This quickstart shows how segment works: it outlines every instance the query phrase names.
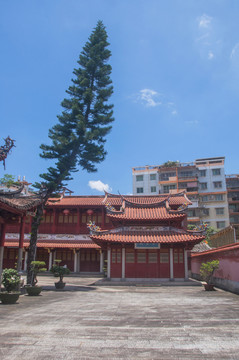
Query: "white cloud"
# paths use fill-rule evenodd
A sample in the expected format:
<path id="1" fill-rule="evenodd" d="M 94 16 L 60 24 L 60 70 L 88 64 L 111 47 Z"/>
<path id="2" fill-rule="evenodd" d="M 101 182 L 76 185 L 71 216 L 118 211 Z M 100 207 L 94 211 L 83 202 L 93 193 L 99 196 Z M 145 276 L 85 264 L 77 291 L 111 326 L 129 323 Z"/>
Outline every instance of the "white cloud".
<path id="1" fill-rule="evenodd" d="M 202 16 L 198 18 L 198 24 L 199 28 L 209 28 L 211 24 L 212 20 L 212 17 L 209 16 L 205 14 L 202 15 Z"/>
<path id="2" fill-rule="evenodd" d="M 239 50 L 239 42 L 237 43 L 236 44 L 233 48 L 231 52 L 230 56 L 231 60 L 234 56 L 235 57 Z"/>
<path id="3" fill-rule="evenodd" d="M 212 51 L 209 51 L 208 55 L 208 59 L 211 60 L 214 58 L 214 55 Z"/>
<path id="4" fill-rule="evenodd" d="M 159 101 L 161 94 L 153 90 L 149 89 L 142 89 L 144 90 L 140 90 L 138 97 L 138 98 L 145 106 L 149 107 L 153 107 L 158 106 L 163 104 L 161 103 L 163 102 Z"/>
<path id="5" fill-rule="evenodd" d="M 103 191 L 109 192 L 113 191 L 112 190 L 108 184 L 105 184 L 99 180 L 97 181 L 95 181 L 91 180 L 90 182 L 89 180 L 88 186 L 92 189 L 94 189 L 100 192 L 105 192 Z"/>
<path id="6" fill-rule="evenodd" d="M 175 109 L 175 104 L 167 99 L 167 97 L 163 94 L 151 89 L 142 89 L 136 94 L 131 97 L 132 98 L 137 102 L 141 103 L 142 104 L 146 107 L 153 107 L 160 106 L 163 108 L 167 108 L 173 116 L 178 114 L 176 108 Z"/>

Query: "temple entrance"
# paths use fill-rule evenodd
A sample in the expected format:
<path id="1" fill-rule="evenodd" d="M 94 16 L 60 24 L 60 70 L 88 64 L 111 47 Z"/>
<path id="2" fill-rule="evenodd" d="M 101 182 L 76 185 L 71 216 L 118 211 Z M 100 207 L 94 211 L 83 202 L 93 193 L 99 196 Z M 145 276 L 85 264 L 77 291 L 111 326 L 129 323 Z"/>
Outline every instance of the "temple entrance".
<path id="1" fill-rule="evenodd" d="M 81 249 L 80 252 L 80 272 L 99 272 L 100 270 L 100 252 L 94 249 Z"/>

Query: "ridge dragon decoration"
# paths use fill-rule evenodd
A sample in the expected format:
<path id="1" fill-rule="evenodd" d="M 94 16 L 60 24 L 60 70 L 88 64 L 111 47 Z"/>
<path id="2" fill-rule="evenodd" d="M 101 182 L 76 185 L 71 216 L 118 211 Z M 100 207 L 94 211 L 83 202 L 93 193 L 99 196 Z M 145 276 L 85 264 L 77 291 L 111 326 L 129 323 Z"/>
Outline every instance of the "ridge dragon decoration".
<path id="1" fill-rule="evenodd" d="M 4 139 L 6 145 L 0 146 L 0 161 L 3 161 L 4 169 L 5 171 L 5 160 L 13 147 L 15 147 L 15 140 L 11 139 L 8 135 L 8 137 Z"/>

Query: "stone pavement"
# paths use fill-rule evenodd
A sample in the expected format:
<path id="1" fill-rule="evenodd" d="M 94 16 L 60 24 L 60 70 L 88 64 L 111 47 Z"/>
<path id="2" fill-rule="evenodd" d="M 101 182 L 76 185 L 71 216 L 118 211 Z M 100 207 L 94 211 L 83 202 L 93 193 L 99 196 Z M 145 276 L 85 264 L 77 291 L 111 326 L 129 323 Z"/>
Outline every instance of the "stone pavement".
<path id="1" fill-rule="evenodd" d="M 44 285 L 45 289 L 40 297 L 21 296 L 17 305 L 0 305 L 0 360 L 23 360 L 34 359 L 45 360 L 52 359 L 56 360 L 97 359 L 203 359 L 239 359 L 239 299 L 237 295 L 218 290 L 213 292 L 205 292 L 201 286 L 157 286 L 153 287 L 139 286 L 100 286 L 92 285 L 98 278 L 82 278 L 70 277 L 66 279 L 68 285 L 65 291 L 54 291 L 52 285 L 55 279 L 51 277 L 40 277 L 40 283 Z"/>

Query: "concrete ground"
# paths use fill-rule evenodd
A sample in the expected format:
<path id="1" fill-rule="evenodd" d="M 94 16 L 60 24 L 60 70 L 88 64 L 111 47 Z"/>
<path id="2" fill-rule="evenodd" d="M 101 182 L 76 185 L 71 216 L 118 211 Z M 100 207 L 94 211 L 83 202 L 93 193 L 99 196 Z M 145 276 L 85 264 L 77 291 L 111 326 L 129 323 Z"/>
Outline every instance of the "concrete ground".
<path id="1" fill-rule="evenodd" d="M 53 287 L 54 278 L 41 276 L 39 283 L 45 286 L 41 296 L 37 297 L 21 296 L 17 304 L 11 305 L 0 305 L 0 360 L 19 360 L 37 359 L 42 360 L 55 359 L 59 360 L 92 359 L 203 359 L 239 359 L 239 296 L 219 290 L 212 292 L 205 292 L 201 286 L 103 286 L 91 285 L 100 279 L 94 278 L 70 277 L 66 279 L 67 285 L 65 291 L 56 291 Z"/>

